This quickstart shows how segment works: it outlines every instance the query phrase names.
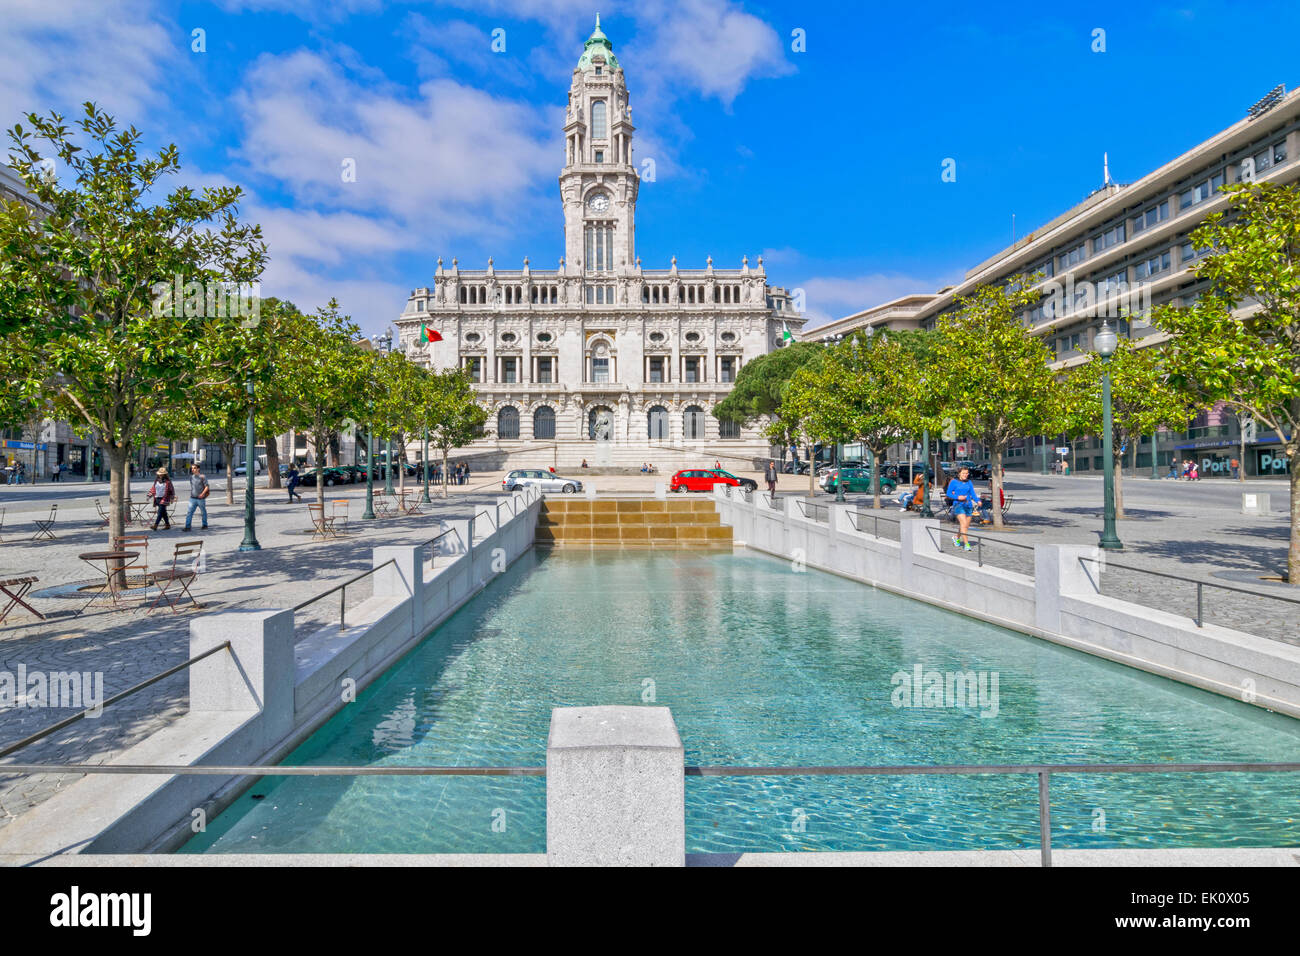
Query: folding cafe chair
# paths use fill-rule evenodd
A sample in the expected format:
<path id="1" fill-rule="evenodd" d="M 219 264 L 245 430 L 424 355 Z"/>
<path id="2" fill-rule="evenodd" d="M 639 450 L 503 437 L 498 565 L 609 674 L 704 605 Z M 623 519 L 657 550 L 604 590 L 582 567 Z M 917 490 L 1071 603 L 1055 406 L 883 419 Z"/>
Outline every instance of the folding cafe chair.
<path id="1" fill-rule="evenodd" d="M 189 589 L 198 576 L 203 541 L 179 542 L 175 547 L 171 569 L 155 572 L 148 576 L 149 581 L 159 588 L 159 593 L 147 610 L 155 610 L 164 599 L 174 614 L 177 609 L 177 603 L 184 597 L 189 597 L 193 607 L 199 606 Z"/>
<path id="2" fill-rule="evenodd" d="M 48 519 L 34 519 L 37 529 L 36 533 L 31 540 L 35 541 L 44 539 L 55 540 L 55 536 L 51 529 L 57 517 L 58 504 L 52 504 Z"/>
<path id="3" fill-rule="evenodd" d="M 38 580 L 37 576 L 28 576 L 19 578 L 0 580 L 0 600 L 9 599 L 0 610 L 0 622 L 3 622 L 10 612 L 15 606 L 20 605 L 40 620 L 44 620 L 45 616 L 33 608 L 24 598 Z"/>
<path id="4" fill-rule="evenodd" d="M 143 553 L 134 562 L 123 567 L 126 587 L 141 587 L 150 583 L 148 571 L 148 535 L 144 534 L 114 536 L 113 542 L 113 551 L 134 551 Z"/>

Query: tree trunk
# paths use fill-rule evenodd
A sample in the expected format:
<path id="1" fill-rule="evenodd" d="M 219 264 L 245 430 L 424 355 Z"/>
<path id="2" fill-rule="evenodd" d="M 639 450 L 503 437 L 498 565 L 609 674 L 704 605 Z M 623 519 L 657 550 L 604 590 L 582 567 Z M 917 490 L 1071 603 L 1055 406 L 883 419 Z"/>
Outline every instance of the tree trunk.
<path id="1" fill-rule="evenodd" d="M 1003 448 L 1001 444 L 992 448 L 991 463 L 991 506 L 994 529 L 1003 529 L 1004 524 L 1001 506 L 1003 483 L 1002 465 L 1003 455 Z"/>
<path id="2" fill-rule="evenodd" d="M 880 477 L 881 457 L 880 453 L 876 448 L 872 448 L 872 479 L 873 501 L 873 508 L 879 510 L 881 507 L 881 486 Z"/>
<path id="3" fill-rule="evenodd" d="M 1238 478 L 1239 482 L 1245 482 L 1245 471 L 1246 451 L 1245 432 L 1242 426 L 1242 421 L 1239 416 L 1238 420 L 1239 428 L 1239 442 L 1240 448 L 1239 459 Z M 1294 490 L 1293 492 L 1293 505 L 1294 503 Z"/>
<path id="4" fill-rule="evenodd" d="M 1293 441 L 1285 446 L 1289 460 L 1290 476 L 1290 507 L 1291 529 L 1288 557 L 1287 580 L 1294 587 L 1300 587 L 1300 441 Z"/>
<path id="5" fill-rule="evenodd" d="M 1123 498 L 1123 457 L 1122 453 L 1116 455 L 1114 471 L 1114 498 L 1116 518 L 1121 519 L 1125 517 L 1124 513 Z"/>
<path id="6" fill-rule="evenodd" d="M 268 488 L 275 489 L 281 489 L 280 464 L 278 449 L 278 442 L 275 436 L 270 436 L 264 441 L 268 467 Z"/>
<path id="7" fill-rule="evenodd" d="M 816 493 L 816 474 L 815 446 L 807 445 L 808 455 L 809 477 L 809 498 L 814 497 Z"/>
<path id="8" fill-rule="evenodd" d="M 225 460 L 226 482 L 226 503 L 229 507 L 234 505 L 234 466 L 233 462 L 235 445 L 233 442 L 222 442 L 223 456 Z"/>
<path id="9" fill-rule="evenodd" d="M 317 501 L 321 508 L 321 514 L 324 515 L 325 491 L 325 483 L 326 477 L 324 473 L 326 466 L 327 442 L 317 443 L 316 495 Z"/>
<path id="10" fill-rule="evenodd" d="M 448 449 L 442 448 L 442 469 L 441 473 L 442 495 L 445 498 L 449 497 L 448 484 Z"/>
<path id="11" fill-rule="evenodd" d="M 406 445 L 405 437 L 403 433 L 398 439 L 399 444 L 398 451 L 398 460 L 400 464 L 399 471 L 399 492 L 405 494 L 405 485 Z M 390 468 L 392 463 L 390 461 Z"/>
<path id="12" fill-rule="evenodd" d="M 117 539 L 126 533 L 126 496 L 124 492 L 129 491 L 129 479 L 127 475 L 127 461 L 129 453 L 127 448 L 104 443 L 102 451 L 110 464 L 108 549 L 113 549 Z M 116 578 L 115 586 L 122 587 L 126 581 L 120 562 L 113 573 Z"/>

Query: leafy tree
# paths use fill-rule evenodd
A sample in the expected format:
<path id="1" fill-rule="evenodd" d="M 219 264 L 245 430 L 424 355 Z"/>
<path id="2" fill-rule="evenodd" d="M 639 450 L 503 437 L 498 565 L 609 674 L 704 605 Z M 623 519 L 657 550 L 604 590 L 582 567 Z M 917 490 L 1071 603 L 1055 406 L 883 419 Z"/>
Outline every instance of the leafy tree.
<path id="1" fill-rule="evenodd" d="M 1002 286 L 982 285 L 969 296 L 959 297 L 960 311 L 941 317 L 930 363 L 923 371 L 919 391 L 932 396 L 938 417 L 951 420 L 957 430 L 980 437 L 991 453 L 994 527 L 1003 527 L 1001 511 L 996 505 L 1001 496 L 1003 456 L 1011 441 L 1020 436 L 1054 431 L 1063 413 L 1063 392 L 1049 366 L 1054 357 L 1042 340 L 1029 334 L 1019 319 L 1022 311 L 1040 297 L 1032 287 L 1039 278 L 1019 276 Z"/>
<path id="2" fill-rule="evenodd" d="M 110 539 L 123 533 L 122 508 L 128 481 L 127 458 L 157 416 L 175 407 L 189 387 L 223 377 L 212 352 L 240 319 L 207 314 L 208 309 L 155 309 L 154 286 L 177 278 L 211 287 L 223 281 L 253 282 L 261 272 L 266 258 L 259 227 L 240 224 L 237 217 L 241 191 L 235 187 L 205 188 L 200 195 L 187 187 L 157 197 L 163 179 L 180 171 L 179 151 L 170 144 L 153 157 L 141 158 L 138 147 L 141 134 L 133 128 L 119 130 L 114 119 L 88 102 L 77 126 L 91 142 L 90 150 L 78 144 L 60 114 L 26 116 L 31 129 L 16 124 L 10 131 L 13 164 L 34 196 L 50 212 L 42 216 L 0 216 L 0 246 L 10 258 L 0 275 L 0 302 L 23 319 L 39 313 L 41 321 L 25 323 L 24 333 L 39 362 L 29 383 L 51 395 L 60 413 L 95 432 L 110 467 Z M 66 176 L 45 176 L 38 141 L 44 142 Z"/>
<path id="3" fill-rule="evenodd" d="M 424 393 L 418 427 L 428 428 L 431 446 L 442 453 L 442 497 L 448 497 L 448 456 L 451 449 L 463 446 L 482 435 L 488 413 L 478 402 L 466 374 L 461 369 L 450 369 L 442 372 L 429 374 L 422 380 Z"/>
<path id="4" fill-rule="evenodd" d="M 1158 427 L 1184 429 L 1197 410 L 1189 395 L 1170 385 L 1162 353 L 1156 347 L 1140 347 L 1122 337 L 1108 363 L 1096 356 L 1070 373 L 1066 381 L 1069 432 L 1101 436 L 1103 427 L 1102 374 L 1105 369 L 1110 375 L 1112 399 L 1112 451 L 1114 459 L 1116 517 L 1124 518 L 1122 460 L 1125 445 L 1136 447 L 1144 435 L 1155 432 Z"/>
<path id="5" fill-rule="evenodd" d="M 906 342 L 883 333 L 870 336 L 860 334 L 826 349 L 820 356 L 797 369 L 784 391 L 779 413 L 782 420 L 797 421 L 813 440 L 822 442 L 861 441 L 871 452 L 874 508 L 881 507 L 879 476 L 888 447 L 910 433 L 918 421 L 914 354 Z"/>
<path id="6" fill-rule="evenodd" d="M 742 366 L 728 395 L 713 408 L 713 415 L 720 420 L 747 425 L 762 417 L 776 416 L 782 401 L 782 391 L 798 368 L 821 354 L 824 346 L 810 342 L 796 342 L 754 359 Z M 790 444 L 799 444 L 797 428 L 768 427 L 768 435 L 775 442 L 781 442 L 783 449 Z"/>
<path id="7" fill-rule="evenodd" d="M 1289 462 L 1291 523 L 1287 576 L 1290 584 L 1300 586 L 1300 185 L 1238 184 L 1224 189 L 1231 199 L 1227 211 L 1213 214 L 1191 236 L 1193 244 L 1213 251 L 1196 267 L 1196 278 L 1210 280 L 1209 290 L 1188 307 L 1158 306 L 1153 311 L 1154 322 L 1171 337 L 1166 347 L 1172 382 L 1193 392 L 1203 405 L 1220 401 L 1268 426 L 1279 436 Z"/>
<path id="8" fill-rule="evenodd" d="M 288 426 L 306 432 L 316 452 L 318 473 L 316 484 L 317 503 L 324 506 L 325 487 L 322 475 L 331 438 L 337 429 L 348 422 L 362 419 L 372 394 L 374 353 L 356 346 L 359 330 L 349 317 L 339 314 L 337 300 L 332 300 L 313 317 L 295 312 L 286 314 L 286 347 L 280 355 L 274 376 L 276 399 L 294 411 Z"/>
<path id="9" fill-rule="evenodd" d="M 429 372 L 407 359 L 401 351 L 391 351 L 379 357 L 375 368 L 378 385 L 376 403 L 376 423 L 381 424 L 385 435 L 392 435 L 400 456 L 399 488 L 404 491 L 406 472 L 405 468 L 407 444 L 413 439 L 422 438 L 425 419 L 422 403 L 427 393 Z M 390 461 L 388 467 L 394 467 Z"/>

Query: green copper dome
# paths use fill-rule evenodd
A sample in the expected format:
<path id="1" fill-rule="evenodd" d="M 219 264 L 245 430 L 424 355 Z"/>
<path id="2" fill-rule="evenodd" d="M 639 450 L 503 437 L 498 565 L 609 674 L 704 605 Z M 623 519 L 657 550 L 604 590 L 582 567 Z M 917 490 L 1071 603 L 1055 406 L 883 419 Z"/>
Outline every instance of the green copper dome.
<path id="1" fill-rule="evenodd" d="M 595 30 L 585 42 L 584 49 L 576 68 L 585 71 L 593 68 L 592 58 L 599 54 L 605 57 L 606 65 L 611 72 L 621 68 L 612 50 L 612 45 L 600 27 L 599 13 L 597 14 Z"/>

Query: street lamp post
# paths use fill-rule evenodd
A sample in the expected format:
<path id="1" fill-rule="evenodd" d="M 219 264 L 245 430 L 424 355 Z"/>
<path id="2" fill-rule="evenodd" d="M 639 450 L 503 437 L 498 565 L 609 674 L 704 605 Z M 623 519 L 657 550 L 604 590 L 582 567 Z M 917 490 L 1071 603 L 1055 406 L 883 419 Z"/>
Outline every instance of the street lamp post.
<path id="1" fill-rule="evenodd" d="M 1102 371 L 1104 496 L 1104 508 L 1103 527 L 1099 547 L 1108 550 L 1122 550 L 1123 546 L 1116 533 L 1116 515 L 1115 508 L 1111 386 L 1109 372 L 1109 362 L 1117 347 L 1118 337 L 1104 319 L 1102 329 L 1097 333 L 1094 344 L 1103 364 Z"/>
<path id="2" fill-rule="evenodd" d="M 249 410 L 246 425 L 246 453 L 245 457 L 246 481 L 244 537 L 238 549 L 240 552 L 261 550 L 261 546 L 256 537 L 255 530 L 256 517 L 255 512 L 255 470 L 253 460 L 255 433 L 254 404 L 255 400 L 254 383 L 251 377 L 247 381 L 246 386 L 249 402 Z"/>
<path id="3" fill-rule="evenodd" d="M 385 475 L 385 494 L 391 496 L 394 492 L 392 477 L 393 451 L 392 434 L 390 429 L 386 441 L 386 457 L 384 469 Z M 391 351 L 393 337 L 390 329 L 381 334 L 373 337 L 373 341 L 377 350 L 385 354 Z"/>
<path id="4" fill-rule="evenodd" d="M 373 508 L 373 459 L 374 449 L 372 428 L 368 425 L 366 430 L 367 446 L 366 475 L 366 506 L 362 516 L 362 520 L 372 520 L 376 517 Z"/>
<path id="5" fill-rule="evenodd" d="M 423 433 L 422 467 L 423 479 L 423 502 L 427 503 L 431 502 L 429 491 L 428 446 L 428 429 L 426 428 Z"/>
<path id="6" fill-rule="evenodd" d="M 1048 457 L 1048 446 L 1047 435 L 1040 436 L 1041 448 L 1041 474 L 1045 476 L 1049 474 Z"/>

